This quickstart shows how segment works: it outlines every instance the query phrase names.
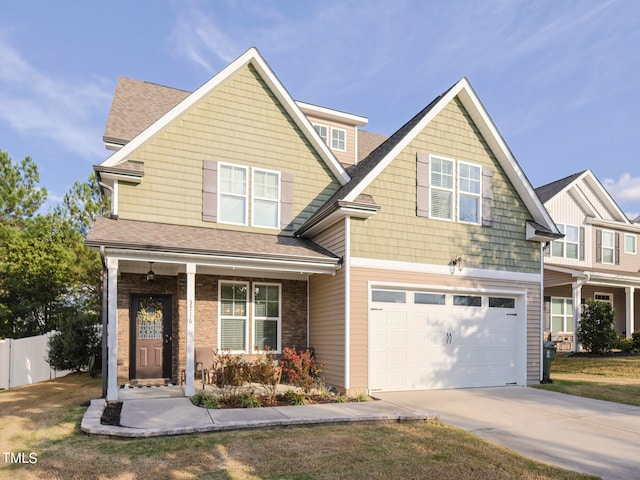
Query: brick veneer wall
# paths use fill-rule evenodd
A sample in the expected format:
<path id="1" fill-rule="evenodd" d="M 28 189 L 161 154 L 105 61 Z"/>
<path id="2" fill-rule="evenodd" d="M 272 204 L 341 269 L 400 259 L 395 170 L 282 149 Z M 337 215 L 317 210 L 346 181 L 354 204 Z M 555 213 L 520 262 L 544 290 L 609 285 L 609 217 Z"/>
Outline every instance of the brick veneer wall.
<path id="1" fill-rule="evenodd" d="M 282 301 L 282 347 L 295 347 L 299 349 L 307 347 L 307 281 L 206 275 L 196 273 L 195 306 L 195 346 L 216 349 L 218 339 L 218 281 L 248 281 L 253 283 L 275 283 L 281 285 Z M 186 366 L 186 275 L 170 276 L 156 276 L 154 282 L 147 282 L 145 275 L 122 273 L 118 280 L 118 384 L 129 383 L 129 356 L 130 335 L 129 306 L 131 295 L 168 295 L 172 297 L 172 382 L 178 382 Z M 252 320 L 250 316 L 249 323 L 252 330 Z M 250 329 L 250 339 L 254 335 Z"/>

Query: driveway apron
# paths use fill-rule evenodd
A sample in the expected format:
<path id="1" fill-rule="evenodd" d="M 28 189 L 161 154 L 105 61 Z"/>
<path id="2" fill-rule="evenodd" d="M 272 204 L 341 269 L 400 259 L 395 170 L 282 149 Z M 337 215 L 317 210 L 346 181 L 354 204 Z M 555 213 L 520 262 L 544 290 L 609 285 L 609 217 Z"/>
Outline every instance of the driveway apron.
<path id="1" fill-rule="evenodd" d="M 407 408 L 427 408 L 438 414 L 441 422 L 460 427 L 492 442 L 543 462 L 602 477 L 607 480 L 640 479 L 640 407 L 635 407 L 530 388 L 507 387 L 375 393 L 376 397 Z"/>

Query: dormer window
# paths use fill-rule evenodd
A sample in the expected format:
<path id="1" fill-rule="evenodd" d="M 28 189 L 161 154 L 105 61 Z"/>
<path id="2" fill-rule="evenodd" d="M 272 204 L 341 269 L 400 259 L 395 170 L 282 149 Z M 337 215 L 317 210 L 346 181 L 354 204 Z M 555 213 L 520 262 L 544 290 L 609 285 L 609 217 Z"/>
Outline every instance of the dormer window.
<path id="1" fill-rule="evenodd" d="M 346 130 L 339 128 L 331 127 L 331 149 L 341 151 L 346 151 Z"/>
<path id="2" fill-rule="evenodd" d="M 328 136 L 329 128 L 325 125 L 314 123 L 313 126 L 314 128 L 325 143 L 328 144 Z"/>

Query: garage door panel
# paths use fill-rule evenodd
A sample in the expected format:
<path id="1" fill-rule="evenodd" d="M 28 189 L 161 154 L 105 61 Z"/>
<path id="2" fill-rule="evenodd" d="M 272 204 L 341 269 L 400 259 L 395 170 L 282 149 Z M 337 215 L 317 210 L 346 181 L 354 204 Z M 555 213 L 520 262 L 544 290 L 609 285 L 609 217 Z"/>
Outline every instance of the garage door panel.
<path id="1" fill-rule="evenodd" d="M 451 388 L 506 385 L 516 382 L 515 348 L 519 321 L 513 310 L 487 308 L 488 301 L 484 296 L 482 307 L 412 304 L 375 304 L 370 314 L 370 389 L 375 390 L 393 390 Z"/>

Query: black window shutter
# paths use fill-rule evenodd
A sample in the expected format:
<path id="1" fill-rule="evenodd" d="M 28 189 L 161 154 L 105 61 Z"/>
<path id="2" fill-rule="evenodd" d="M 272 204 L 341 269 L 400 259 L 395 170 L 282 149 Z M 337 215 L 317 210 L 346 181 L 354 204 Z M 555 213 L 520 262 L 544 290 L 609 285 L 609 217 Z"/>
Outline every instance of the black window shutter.
<path id="1" fill-rule="evenodd" d="M 619 233 L 615 233 L 615 264 L 618 265 L 620 264 L 620 235 Z"/>
<path id="2" fill-rule="evenodd" d="M 596 262 L 598 263 L 602 263 L 602 230 L 600 229 L 596 229 Z"/>
<path id="3" fill-rule="evenodd" d="M 579 259 L 582 261 L 586 260 L 585 259 L 585 229 L 584 227 L 580 227 L 579 232 Z"/>

